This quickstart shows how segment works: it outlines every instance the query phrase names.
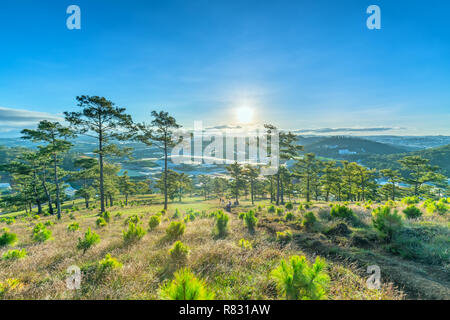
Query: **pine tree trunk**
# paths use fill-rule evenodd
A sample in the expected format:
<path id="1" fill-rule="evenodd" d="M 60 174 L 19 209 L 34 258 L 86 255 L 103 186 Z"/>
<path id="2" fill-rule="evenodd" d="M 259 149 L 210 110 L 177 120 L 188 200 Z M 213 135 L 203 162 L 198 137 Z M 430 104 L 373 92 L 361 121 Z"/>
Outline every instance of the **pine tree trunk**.
<path id="1" fill-rule="evenodd" d="M 57 170 L 57 156 L 55 152 L 54 155 L 54 177 L 56 192 L 56 200 L 57 212 L 57 216 L 58 220 L 61 219 L 61 211 L 60 192 L 59 183 L 58 179 Z"/>
<path id="2" fill-rule="evenodd" d="M 100 197 L 101 213 L 105 212 L 105 201 L 104 186 L 103 157 L 103 133 L 101 128 L 100 126 L 99 137 L 99 159 L 100 179 Z"/>
<path id="3" fill-rule="evenodd" d="M 165 136 L 164 145 L 164 210 L 167 210 L 168 206 L 168 202 L 167 185 L 167 170 L 168 166 L 167 164 L 168 160 L 167 149 L 167 136 Z"/>

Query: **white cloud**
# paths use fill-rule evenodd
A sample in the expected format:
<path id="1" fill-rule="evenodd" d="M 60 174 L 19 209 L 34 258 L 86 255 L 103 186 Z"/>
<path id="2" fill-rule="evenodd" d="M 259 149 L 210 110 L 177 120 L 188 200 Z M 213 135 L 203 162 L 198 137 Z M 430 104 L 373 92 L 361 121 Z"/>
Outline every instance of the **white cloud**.
<path id="1" fill-rule="evenodd" d="M 43 112 L 39 112 L 19 109 L 14 109 L 10 108 L 0 107 L 0 132 L 9 132 L 35 125 L 42 120 L 57 121 L 61 122 L 65 120 L 62 117 Z"/>

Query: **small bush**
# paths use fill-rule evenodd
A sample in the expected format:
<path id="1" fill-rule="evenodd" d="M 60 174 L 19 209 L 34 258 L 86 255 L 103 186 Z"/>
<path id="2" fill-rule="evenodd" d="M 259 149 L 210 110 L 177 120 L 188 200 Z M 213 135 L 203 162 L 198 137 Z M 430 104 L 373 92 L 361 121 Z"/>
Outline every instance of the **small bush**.
<path id="1" fill-rule="evenodd" d="M 284 213 L 284 209 L 282 208 L 276 208 L 276 213 L 278 216 L 282 216 Z"/>
<path id="2" fill-rule="evenodd" d="M 330 278 L 326 272 L 326 261 L 317 256 L 315 262 L 311 267 L 304 256 L 291 256 L 289 261 L 283 260 L 281 261 L 280 266 L 275 269 L 271 273 L 277 284 L 280 293 L 284 295 L 286 299 L 291 300 L 307 299 L 308 300 L 319 300 L 327 298 L 327 290 L 330 282 Z"/>
<path id="3" fill-rule="evenodd" d="M 2 259 L 5 260 L 16 260 L 24 258 L 27 256 L 27 251 L 24 249 L 20 249 L 22 250 L 10 250 L 3 254 Z"/>
<path id="4" fill-rule="evenodd" d="M 401 217 L 395 209 L 393 213 L 391 213 L 391 208 L 385 206 L 383 207 L 379 207 L 372 212 L 372 222 L 375 229 L 379 231 L 379 232 L 387 241 L 391 241 L 393 235 L 401 228 L 402 224 Z"/>
<path id="5" fill-rule="evenodd" d="M 238 244 L 240 245 L 238 246 L 244 249 L 252 249 L 252 243 L 248 240 L 241 238 L 243 239 L 240 239 Z"/>
<path id="6" fill-rule="evenodd" d="M 270 205 L 267 209 L 268 213 L 275 213 L 276 210 L 274 205 Z"/>
<path id="7" fill-rule="evenodd" d="M 417 204 L 421 201 L 420 200 L 417 196 L 412 196 L 414 197 L 406 197 L 402 199 L 402 203 L 406 205 L 410 205 Z"/>
<path id="8" fill-rule="evenodd" d="M 51 221 L 47 221 L 47 223 L 46 221 L 44 225 L 48 227 L 55 225 L 53 224 L 55 223 Z"/>
<path id="9" fill-rule="evenodd" d="M 38 215 L 34 215 L 33 218 L 35 220 L 39 220 L 40 218 L 40 216 Z"/>
<path id="10" fill-rule="evenodd" d="M 276 237 L 277 241 L 283 244 L 290 242 L 292 240 L 293 236 L 291 232 L 292 231 L 287 230 L 283 232 L 278 232 L 276 233 Z"/>
<path id="11" fill-rule="evenodd" d="M 181 216 L 181 214 L 178 208 L 177 209 L 176 207 L 175 212 L 172 217 L 172 219 L 179 219 Z"/>
<path id="12" fill-rule="evenodd" d="M 80 226 L 79 227 L 79 223 L 75 222 L 73 223 L 72 223 L 67 226 L 67 230 L 70 231 L 74 232 L 75 231 L 79 230 Z"/>
<path id="13" fill-rule="evenodd" d="M 257 211 L 260 212 L 262 211 L 263 207 L 264 206 L 258 205 L 257 207 Z"/>
<path id="14" fill-rule="evenodd" d="M 295 219 L 295 215 L 291 212 L 287 212 L 284 218 L 286 222 L 287 221 L 293 221 Z"/>
<path id="15" fill-rule="evenodd" d="M 246 215 L 246 212 L 241 212 L 238 214 L 238 218 L 241 220 L 243 220 L 245 215 Z"/>
<path id="16" fill-rule="evenodd" d="M 0 237 L 0 247 L 9 245 L 12 246 L 17 240 L 17 235 L 13 233 L 10 233 L 8 228 L 3 228 L 3 233 Z"/>
<path id="17" fill-rule="evenodd" d="M 140 226 L 130 222 L 128 225 L 128 230 L 123 230 L 123 236 L 124 242 L 128 244 L 133 243 L 141 239 L 146 233 L 144 229 Z"/>
<path id="18" fill-rule="evenodd" d="M 165 285 L 161 286 L 159 292 L 161 299 L 170 300 L 210 300 L 214 299 L 214 293 L 208 290 L 204 281 L 198 279 L 187 269 L 182 269 L 174 273 L 175 279 Z"/>
<path id="19" fill-rule="evenodd" d="M 52 231 L 47 229 L 42 223 L 37 223 L 33 229 L 32 238 L 32 239 L 37 242 L 44 242 L 51 239 L 52 237 Z"/>
<path id="20" fill-rule="evenodd" d="M 176 221 L 172 221 L 169 225 L 166 230 L 166 234 L 167 238 L 172 240 L 180 237 L 183 235 L 186 228 L 186 225 L 182 222 Z"/>
<path id="21" fill-rule="evenodd" d="M 169 251 L 169 255 L 171 259 L 174 263 L 181 263 L 185 262 L 188 256 L 189 252 L 189 247 L 185 245 L 180 241 L 176 241 L 173 245 L 173 246 Z"/>
<path id="22" fill-rule="evenodd" d="M 302 222 L 302 227 L 303 225 L 306 229 L 311 230 L 317 221 L 317 219 L 314 214 L 313 212 L 307 212 L 304 216 Z"/>
<path id="23" fill-rule="evenodd" d="M 350 220 L 354 218 L 354 215 L 352 210 L 346 206 L 336 205 L 334 205 L 331 209 L 330 213 L 333 218 L 339 218 L 347 220 Z"/>
<path id="24" fill-rule="evenodd" d="M 23 285 L 22 284 L 19 279 L 13 278 L 9 278 L 2 282 L 0 282 L 0 299 L 4 299 L 2 298 L 9 292 L 19 288 Z"/>
<path id="25" fill-rule="evenodd" d="M 285 208 L 288 210 L 293 210 L 293 206 L 294 207 L 292 203 L 293 202 L 288 202 L 285 204 Z"/>
<path id="26" fill-rule="evenodd" d="M 101 272 L 108 272 L 113 270 L 122 268 L 122 264 L 116 259 L 111 256 L 111 254 L 107 253 L 109 254 L 106 254 L 105 258 L 99 261 L 99 263 L 98 267 Z"/>
<path id="27" fill-rule="evenodd" d="M 149 224 L 149 230 L 153 230 L 157 228 L 155 227 L 158 227 L 161 221 L 159 216 L 155 215 L 154 215 L 150 217 Z"/>
<path id="28" fill-rule="evenodd" d="M 387 202 L 386 200 L 385 206 L 392 207 L 390 208 L 394 208 L 396 207 L 396 203 L 392 200 L 388 200 Z"/>
<path id="29" fill-rule="evenodd" d="M 254 233 L 258 220 L 255 216 L 255 215 L 254 211 L 250 210 L 244 215 L 243 221 L 244 219 L 244 223 L 250 233 Z"/>
<path id="30" fill-rule="evenodd" d="M 225 213 L 223 211 L 219 210 L 220 211 L 216 214 L 215 223 L 215 227 L 214 232 L 216 236 L 221 237 L 225 237 L 227 234 L 228 230 L 228 226 L 229 216 Z"/>
<path id="31" fill-rule="evenodd" d="M 9 218 L 5 218 L 5 219 L 4 223 L 5 221 L 7 225 L 11 225 L 15 223 L 15 219 L 11 217 Z"/>
<path id="32" fill-rule="evenodd" d="M 104 219 L 105 222 L 108 223 L 109 223 L 111 218 L 111 214 L 107 211 L 106 211 L 102 213 L 101 212 L 99 216 Z"/>
<path id="33" fill-rule="evenodd" d="M 415 219 L 420 217 L 421 215 L 422 217 L 422 212 L 420 209 L 413 205 L 409 206 L 407 208 L 403 210 L 403 212 L 409 220 L 410 219 Z"/>
<path id="34" fill-rule="evenodd" d="M 96 220 L 96 226 L 100 228 L 103 227 L 107 226 L 107 223 L 104 218 L 100 217 Z"/>
<path id="35" fill-rule="evenodd" d="M 90 248 L 96 244 L 100 242 L 100 236 L 94 232 L 93 233 L 89 227 L 85 234 L 83 239 L 79 237 L 77 247 L 79 250 L 83 250 L 83 254 Z"/>
<path id="36" fill-rule="evenodd" d="M 124 224 L 126 225 L 132 223 L 136 225 L 140 222 L 140 219 L 138 215 L 136 214 L 134 214 L 126 218 Z"/>

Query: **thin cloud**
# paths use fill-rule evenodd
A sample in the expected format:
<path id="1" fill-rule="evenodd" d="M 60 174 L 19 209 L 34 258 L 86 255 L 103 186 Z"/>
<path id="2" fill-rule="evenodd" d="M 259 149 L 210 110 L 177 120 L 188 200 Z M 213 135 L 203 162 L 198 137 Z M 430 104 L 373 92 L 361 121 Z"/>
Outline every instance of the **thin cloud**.
<path id="1" fill-rule="evenodd" d="M 58 116 L 43 112 L 39 112 L 19 109 L 14 109 L 10 108 L 0 107 L 0 124 L 3 128 L 4 131 L 8 130 L 12 130 L 28 126 L 37 124 L 40 120 L 59 121 L 63 121 L 63 118 Z"/>

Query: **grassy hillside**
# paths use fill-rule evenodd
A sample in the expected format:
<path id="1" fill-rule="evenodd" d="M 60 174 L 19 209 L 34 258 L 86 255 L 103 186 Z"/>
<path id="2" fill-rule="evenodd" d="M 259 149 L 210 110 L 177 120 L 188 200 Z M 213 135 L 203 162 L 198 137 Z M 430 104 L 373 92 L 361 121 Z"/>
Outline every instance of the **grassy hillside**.
<path id="1" fill-rule="evenodd" d="M 148 232 L 141 240 L 131 243 L 125 243 L 122 231 L 127 229 L 127 218 L 137 215 L 143 228 L 147 230 L 150 217 L 158 213 L 162 207 L 155 196 L 145 196 L 134 200 L 135 205 L 127 207 L 116 206 L 108 209 L 111 215 L 109 223 L 103 227 L 96 226 L 98 210 L 77 209 L 78 203 L 59 221 L 53 217 L 40 217 L 39 220 L 16 213 L 14 222 L 4 226 L 19 237 L 14 247 L 0 247 L 0 257 L 11 249 L 25 249 L 28 255 L 20 260 L 0 259 L 0 283 L 7 288 L 7 279 L 16 279 L 16 285 L 0 293 L 3 299 L 160 299 L 160 287 L 172 280 L 177 269 L 188 267 L 198 278 L 203 279 L 208 289 L 215 293 L 216 299 L 283 299 L 271 272 L 279 265 L 280 261 L 294 255 L 305 255 L 311 263 L 317 255 L 327 258 L 326 272 L 330 278 L 327 294 L 328 299 L 363 299 L 450 298 L 450 286 L 445 277 L 449 264 L 448 253 L 440 258 L 428 259 L 441 242 L 428 239 L 425 243 L 431 248 L 415 248 L 416 252 L 424 253 L 425 262 L 404 251 L 395 253 L 379 240 L 370 223 L 370 212 L 376 205 L 368 209 L 356 204 L 349 205 L 356 214 L 354 222 L 331 219 L 329 204 L 322 202 L 294 205 L 292 219 L 285 218 L 283 214 L 270 213 L 270 204 L 264 200 L 255 207 L 244 201 L 229 214 L 228 233 L 222 239 L 214 235 L 215 220 L 210 214 L 219 208 L 216 200 L 203 201 L 199 198 L 193 198 L 178 204 L 172 204 L 157 228 Z M 195 218 L 186 222 L 186 231 L 179 239 L 190 248 L 187 260 L 175 264 L 168 253 L 175 240 L 167 238 L 166 229 L 171 221 L 180 221 L 191 208 Z M 432 227 L 437 237 L 448 237 L 448 226 L 439 232 L 439 224 L 446 220 L 442 217 L 426 215 L 421 221 L 406 222 L 410 234 L 416 234 L 415 228 L 422 232 Z M 79 266 L 84 273 L 80 291 L 70 291 L 66 289 L 67 268 L 73 265 Z M 366 267 L 373 264 L 380 265 L 382 272 L 382 285 L 380 290 L 368 289 Z M 89 227 L 100 236 L 100 242 L 84 252 L 77 249 L 78 241 Z M 31 240 L 32 229 L 38 222 L 47 223 L 53 239 L 41 243 Z M 238 213 L 252 208 L 257 211 L 258 222 L 255 233 L 249 233 Z M 101 269 L 101 262 L 108 253 L 122 265 L 115 268 Z M 313 212 L 317 220 L 312 226 L 303 224 L 307 212 Z M 277 232 L 283 232 L 288 230 L 293 234 L 290 240 L 278 241 Z M 68 224 L 78 223 L 80 229 L 72 232 L 67 230 Z M 240 247 L 240 239 L 248 240 L 252 248 Z M 138 205 L 138 201 L 152 201 L 151 205 Z M 177 207 L 182 215 L 173 217 Z M 70 209 L 73 204 L 66 204 L 63 209 Z"/>
<path id="2" fill-rule="evenodd" d="M 351 137 L 336 136 L 334 137 L 330 137 L 324 138 L 314 143 L 305 146 L 305 152 L 310 153 L 314 153 L 319 156 L 337 159 L 346 159 L 350 156 L 362 156 L 370 154 L 384 155 L 389 154 L 401 153 L 406 151 L 406 149 L 400 147 L 359 138 Z"/>
<path id="3" fill-rule="evenodd" d="M 406 153 L 402 153 L 386 155 L 372 155 L 362 156 L 355 155 L 349 156 L 349 160 L 356 161 L 360 160 L 362 164 L 372 168 L 382 169 L 387 168 L 391 168 L 400 169 L 400 166 L 397 161 L 398 160 L 408 155 L 417 155 L 421 156 L 426 159 L 429 159 L 431 164 L 438 166 L 442 169 L 443 174 L 450 177 L 450 145 L 446 145 L 439 147 L 433 148 L 417 151 Z"/>

